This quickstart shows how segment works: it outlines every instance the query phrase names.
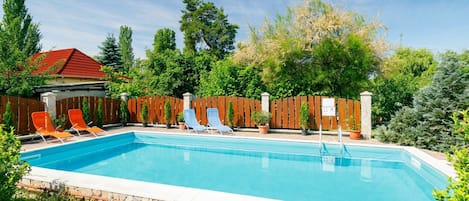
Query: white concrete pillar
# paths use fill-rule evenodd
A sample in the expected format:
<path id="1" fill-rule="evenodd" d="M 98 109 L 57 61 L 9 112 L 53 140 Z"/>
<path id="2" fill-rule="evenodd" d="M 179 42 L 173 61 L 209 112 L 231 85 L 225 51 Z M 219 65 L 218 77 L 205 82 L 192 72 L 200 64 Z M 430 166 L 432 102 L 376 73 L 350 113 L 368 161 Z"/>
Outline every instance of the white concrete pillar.
<path id="1" fill-rule="evenodd" d="M 261 107 L 262 111 L 269 112 L 270 108 L 270 94 L 266 92 L 265 92 L 261 94 Z"/>
<path id="2" fill-rule="evenodd" d="M 191 109 L 191 102 L 193 98 L 193 94 L 192 94 L 188 92 L 187 92 L 183 94 L 183 107 L 184 111 L 186 109 Z"/>
<path id="3" fill-rule="evenodd" d="M 56 99 L 57 97 L 55 93 L 49 92 L 45 92 L 47 93 L 43 93 L 39 96 L 41 96 L 41 101 L 45 103 L 46 109 L 45 107 L 45 111 L 49 113 L 51 119 L 56 119 Z"/>
<path id="4" fill-rule="evenodd" d="M 361 107 L 361 132 L 364 138 L 367 139 L 371 139 L 371 132 L 372 128 L 371 117 L 371 109 L 372 97 L 372 93 L 366 91 L 361 93 L 360 92 L 361 99 L 360 97 Z"/>

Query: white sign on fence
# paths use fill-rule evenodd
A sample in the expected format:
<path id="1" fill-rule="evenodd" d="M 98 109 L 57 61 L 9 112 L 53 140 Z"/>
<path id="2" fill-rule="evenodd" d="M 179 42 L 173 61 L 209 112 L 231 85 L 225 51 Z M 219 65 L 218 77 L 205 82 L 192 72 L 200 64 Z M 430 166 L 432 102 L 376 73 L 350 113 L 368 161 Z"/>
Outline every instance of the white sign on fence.
<path id="1" fill-rule="evenodd" d="M 335 99 L 333 98 L 323 98 L 322 101 L 322 116 L 336 116 Z"/>

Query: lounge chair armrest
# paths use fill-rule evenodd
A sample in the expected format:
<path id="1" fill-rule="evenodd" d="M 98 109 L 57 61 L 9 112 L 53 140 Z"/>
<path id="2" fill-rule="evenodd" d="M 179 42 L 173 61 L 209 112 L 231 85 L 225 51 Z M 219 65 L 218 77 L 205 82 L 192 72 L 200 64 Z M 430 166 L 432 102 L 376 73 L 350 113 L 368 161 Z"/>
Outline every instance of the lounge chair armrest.
<path id="1" fill-rule="evenodd" d="M 92 121 L 90 121 L 87 125 L 89 126 L 90 125 L 94 122 Z"/>
<path id="2" fill-rule="evenodd" d="M 61 129 L 61 125 L 58 125 L 55 129 L 57 131 L 60 127 Z"/>

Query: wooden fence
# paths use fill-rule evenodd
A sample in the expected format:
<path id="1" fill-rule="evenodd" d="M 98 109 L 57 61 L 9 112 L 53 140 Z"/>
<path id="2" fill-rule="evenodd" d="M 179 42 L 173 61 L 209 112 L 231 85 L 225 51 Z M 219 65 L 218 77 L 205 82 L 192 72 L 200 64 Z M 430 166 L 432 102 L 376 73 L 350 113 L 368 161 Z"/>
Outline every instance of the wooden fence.
<path id="1" fill-rule="evenodd" d="M 337 117 L 325 117 L 321 115 L 321 99 L 327 97 L 315 96 L 303 96 L 299 97 L 293 97 L 269 101 L 271 115 L 270 128 L 299 129 L 300 106 L 302 102 L 307 102 L 310 120 L 310 128 L 314 129 L 318 129 L 321 123 L 324 130 L 337 129 L 339 124 L 344 129 L 348 129 L 354 120 L 356 125 L 360 125 L 360 101 L 340 98 L 336 98 Z M 191 101 L 191 107 L 195 110 L 197 119 L 205 126 L 207 123 L 206 108 L 218 108 L 221 121 L 226 124 L 226 114 L 229 102 L 232 102 L 234 113 L 234 126 L 239 127 L 256 127 L 251 117 L 253 112 L 261 110 L 261 101 L 253 99 L 238 97 L 219 96 L 200 98 Z M 169 100 L 171 107 L 171 124 L 176 124 L 176 117 L 178 113 L 183 111 L 183 100 L 178 98 L 163 96 L 152 96 L 150 97 L 141 97 L 128 100 L 129 122 L 141 122 L 140 117 L 140 113 L 143 102 L 146 102 L 149 110 L 149 122 L 154 123 L 165 124 L 164 115 L 164 103 Z M 71 126 L 68 120 L 68 109 L 82 109 L 82 102 L 85 97 L 88 100 L 93 121 L 96 122 L 96 118 L 95 113 L 97 109 L 99 99 L 103 99 L 103 111 L 104 115 L 103 124 L 120 123 L 119 114 L 120 100 L 100 97 L 86 97 L 82 96 L 63 99 L 56 102 L 56 111 L 57 118 L 66 117 L 66 129 Z M 35 99 L 31 99 L 7 96 L 0 96 L 0 114 L 5 112 L 6 104 L 9 100 L 12 106 L 15 125 L 18 134 L 26 134 L 35 132 L 33 124 L 31 120 L 31 113 L 37 111 L 44 111 L 45 104 Z M 2 115 L 0 115 L 0 124 L 3 122 Z"/>
<path id="2" fill-rule="evenodd" d="M 336 98 L 335 102 L 337 110 L 337 117 L 330 117 L 322 116 L 321 111 L 321 102 L 322 98 L 327 98 L 329 97 L 313 96 L 302 96 L 300 97 L 292 97 L 270 101 L 270 111 L 272 114 L 272 118 L 270 124 L 270 128 L 277 128 L 296 129 L 300 128 L 299 121 L 301 103 L 305 101 L 308 105 L 309 117 L 310 122 L 309 124 L 311 129 L 319 129 L 319 126 L 322 122 L 322 128 L 326 130 L 337 129 L 339 124 L 344 129 L 348 129 L 354 120 L 357 126 L 360 124 L 360 101 L 340 98 Z"/>
<path id="3" fill-rule="evenodd" d="M 252 99 L 239 97 L 220 96 L 216 97 L 212 97 L 200 98 L 196 99 L 191 102 L 191 108 L 195 109 L 197 119 L 201 124 L 206 125 L 208 124 L 206 112 L 206 108 L 218 108 L 220 118 L 225 125 L 227 121 L 226 116 L 226 110 L 227 112 L 229 102 L 232 102 L 233 105 L 234 117 L 233 121 L 235 126 L 242 127 L 255 127 L 255 125 L 251 118 L 253 111 L 261 111 L 261 104 L 259 100 Z"/>
<path id="4" fill-rule="evenodd" d="M 148 109 L 149 122 L 154 124 L 157 123 L 162 124 L 166 124 L 164 117 L 164 105 L 166 101 L 169 101 L 171 108 L 171 119 L 170 124 L 177 124 L 177 120 L 176 117 L 178 113 L 183 111 L 183 101 L 182 99 L 166 96 L 151 96 L 149 97 L 143 97 L 135 98 L 128 100 L 129 122 L 141 122 L 140 117 L 140 112 L 144 102 L 146 102 Z"/>
<path id="5" fill-rule="evenodd" d="M 25 134 L 34 133 L 35 129 L 30 114 L 37 111 L 44 111 L 45 104 L 35 99 L 7 96 L 0 96 L 0 123 L 3 123 L 3 114 L 5 113 L 6 107 L 8 100 L 11 104 L 13 113 L 13 120 L 15 123 L 15 127 L 16 133 L 21 135 Z"/>
<path id="6" fill-rule="evenodd" d="M 93 122 L 96 122 L 96 117 L 95 113 L 98 107 L 98 103 L 99 99 L 103 99 L 103 124 L 109 124 L 116 123 L 120 122 L 119 115 L 120 100 L 116 99 L 100 97 L 88 96 L 82 96 L 78 97 L 72 97 L 63 99 L 56 101 L 56 112 L 57 118 L 64 117 L 66 118 L 65 128 L 70 128 L 71 125 L 68 119 L 68 109 L 82 109 L 82 101 L 86 98 L 88 102 Z"/>

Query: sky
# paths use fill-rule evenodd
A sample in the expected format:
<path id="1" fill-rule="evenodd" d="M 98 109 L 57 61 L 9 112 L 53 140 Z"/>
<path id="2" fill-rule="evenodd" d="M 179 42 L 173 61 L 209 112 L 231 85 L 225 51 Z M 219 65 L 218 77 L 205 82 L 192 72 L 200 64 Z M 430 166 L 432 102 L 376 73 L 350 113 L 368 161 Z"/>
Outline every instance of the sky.
<path id="1" fill-rule="evenodd" d="M 133 31 L 133 49 L 137 58 L 145 58 L 145 49 L 151 49 L 155 32 L 162 28 L 170 28 L 176 32 L 177 48 L 183 49 L 183 35 L 179 29 L 179 22 L 184 5 L 181 0 L 27 0 L 26 5 L 35 23 L 39 23 L 42 36 L 41 42 L 44 50 L 52 50 L 70 48 L 76 48 L 91 56 L 99 54 L 99 47 L 109 33 L 118 38 L 120 25 L 130 26 Z M 376 18 L 387 27 L 387 41 L 393 44 L 418 48 L 427 48 L 438 54 L 448 49 L 460 52 L 469 48 L 469 1 L 464 0 L 327 0 L 325 2 L 332 2 L 345 9 L 356 12 L 368 19 Z M 249 25 L 259 27 L 266 19 L 271 19 L 278 14 L 284 15 L 288 7 L 293 7 L 301 4 L 303 0 L 212 0 L 217 7 L 222 7 L 227 15 L 230 22 L 239 25 L 237 41 L 249 39 Z"/>

